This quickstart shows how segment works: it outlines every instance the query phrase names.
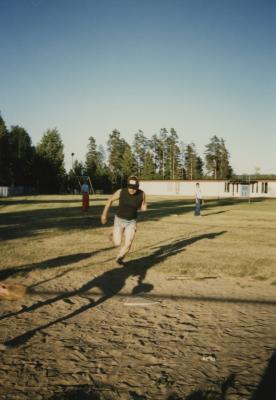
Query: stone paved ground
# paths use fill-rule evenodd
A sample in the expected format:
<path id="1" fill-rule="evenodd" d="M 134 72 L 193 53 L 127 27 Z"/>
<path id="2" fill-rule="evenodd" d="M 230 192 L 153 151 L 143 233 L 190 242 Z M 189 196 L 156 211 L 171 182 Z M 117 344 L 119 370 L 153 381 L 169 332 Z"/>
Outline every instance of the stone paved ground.
<path id="1" fill-rule="evenodd" d="M 92 276 L 88 271 L 79 273 L 72 271 L 55 280 L 43 280 L 26 299 L 14 302 L 2 301 L 0 305 L 2 311 L 0 337 L 1 341 L 0 364 L 0 400 L 119 399 L 131 400 L 146 399 L 170 400 L 177 399 L 198 400 L 202 399 L 249 400 L 274 400 L 275 386 L 270 376 L 276 373 L 274 361 L 268 364 L 276 349 L 276 305 L 275 286 L 262 282 L 246 281 L 230 279 L 170 279 L 165 275 L 149 272 L 146 281 L 140 284 L 134 274 L 126 274 L 127 265 Z M 265 375 L 271 395 L 256 391 Z"/>

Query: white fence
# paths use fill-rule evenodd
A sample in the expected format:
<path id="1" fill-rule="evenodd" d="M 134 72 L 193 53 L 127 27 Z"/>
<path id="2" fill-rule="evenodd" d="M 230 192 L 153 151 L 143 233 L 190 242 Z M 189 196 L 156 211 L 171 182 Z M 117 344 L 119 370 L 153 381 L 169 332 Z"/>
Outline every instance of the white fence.
<path id="1" fill-rule="evenodd" d="M 4 186 L 0 186 L 0 197 L 8 197 L 9 195 L 9 187 Z"/>
<path id="2" fill-rule="evenodd" d="M 140 185 L 141 189 L 145 191 L 146 194 L 153 195 L 175 195 L 193 197 L 195 193 L 195 188 L 197 181 L 200 185 L 203 197 L 228 198 L 237 198 L 244 197 L 244 183 L 240 182 L 231 182 L 224 180 L 193 180 L 189 181 L 157 180 L 159 181 L 151 180 L 141 180 Z M 276 198 L 276 180 L 262 180 L 249 183 L 248 184 L 247 192 L 250 197 L 254 198 L 261 197 Z"/>
<path id="3" fill-rule="evenodd" d="M 23 195 L 31 194 L 35 194 L 36 192 L 34 187 L 26 186 L 10 186 L 12 187 L 4 186 L 0 186 L 0 197 L 18 196 Z"/>

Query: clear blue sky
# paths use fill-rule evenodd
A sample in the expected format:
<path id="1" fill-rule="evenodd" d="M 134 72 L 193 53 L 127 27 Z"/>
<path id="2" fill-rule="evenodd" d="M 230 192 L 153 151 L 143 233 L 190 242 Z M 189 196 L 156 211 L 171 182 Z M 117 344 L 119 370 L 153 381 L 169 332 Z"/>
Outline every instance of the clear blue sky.
<path id="1" fill-rule="evenodd" d="M 148 138 L 162 128 L 175 128 L 181 140 L 185 143 L 194 142 L 201 156 L 211 136 L 216 135 L 224 138 L 231 155 L 231 163 L 236 173 L 253 173 L 256 167 L 261 167 L 261 173 L 276 173 L 276 1 L 270 0 L 58 0 L 0 0 L 1 23 L 0 28 L 0 108 L 2 116 L 8 127 L 15 125 L 23 126 L 31 136 L 33 143 L 37 145 L 46 129 L 57 128 L 64 142 L 67 168 L 71 167 L 71 152 L 75 153 L 77 159 L 84 160 L 89 136 L 94 136 L 98 144 L 105 144 L 111 131 L 116 128 L 131 145 L 135 131 L 142 129 Z"/>

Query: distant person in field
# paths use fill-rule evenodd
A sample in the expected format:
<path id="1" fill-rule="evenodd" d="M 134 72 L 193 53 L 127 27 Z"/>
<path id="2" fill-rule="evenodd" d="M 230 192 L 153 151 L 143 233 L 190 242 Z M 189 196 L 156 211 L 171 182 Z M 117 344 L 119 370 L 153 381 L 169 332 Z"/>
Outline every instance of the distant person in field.
<path id="1" fill-rule="evenodd" d="M 119 253 L 116 259 L 116 264 L 123 265 L 123 260 L 130 249 L 135 236 L 138 210 L 146 211 L 147 207 L 145 193 L 139 189 L 139 182 L 136 176 L 129 176 L 127 183 L 127 187 L 116 191 L 107 202 L 105 207 L 101 216 L 101 223 L 106 224 L 108 217 L 108 212 L 114 201 L 119 200 L 119 205 L 117 213 L 115 216 L 114 222 L 112 239 L 115 246 L 120 246 L 124 235 L 124 243 L 120 249 Z"/>
<path id="2" fill-rule="evenodd" d="M 89 207 L 89 196 L 90 188 L 87 180 L 85 180 L 81 187 L 82 199 L 82 211 L 87 211 Z"/>
<path id="3" fill-rule="evenodd" d="M 201 206 L 203 203 L 203 199 L 201 190 L 200 185 L 199 183 L 196 183 L 195 196 L 195 210 L 194 215 L 196 216 L 200 216 L 201 214 Z"/>

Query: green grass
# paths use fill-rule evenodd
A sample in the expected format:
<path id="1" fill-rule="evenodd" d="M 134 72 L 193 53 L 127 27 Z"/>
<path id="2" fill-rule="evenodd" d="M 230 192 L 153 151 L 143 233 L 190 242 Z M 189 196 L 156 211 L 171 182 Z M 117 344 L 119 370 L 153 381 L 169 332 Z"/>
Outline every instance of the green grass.
<path id="1" fill-rule="evenodd" d="M 163 273 L 177 275 L 184 275 L 196 278 L 207 276 L 238 277 L 247 277 L 259 280 L 266 280 L 275 285 L 276 245 L 276 200 L 270 199 L 254 201 L 249 205 L 247 201 L 219 200 L 207 200 L 203 208 L 203 217 L 195 218 L 193 214 L 193 200 L 179 197 L 167 197 L 153 196 L 148 198 L 149 206 L 148 211 L 140 214 L 136 238 L 128 260 Z M 57 273 L 74 268 L 83 269 L 92 267 L 96 271 L 111 267 L 117 251 L 111 248 L 107 236 L 111 229 L 113 216 L 117 207 L 112 207 L 109 224 L 103 227 L 98 220 L 108 196 L 92 196 L 89 213 L 82 213 L 80 209 L 80 196 L 67 196 L 35 196 L 0 199 L 0 279 L 22 277 L 41 271 Z"/>

